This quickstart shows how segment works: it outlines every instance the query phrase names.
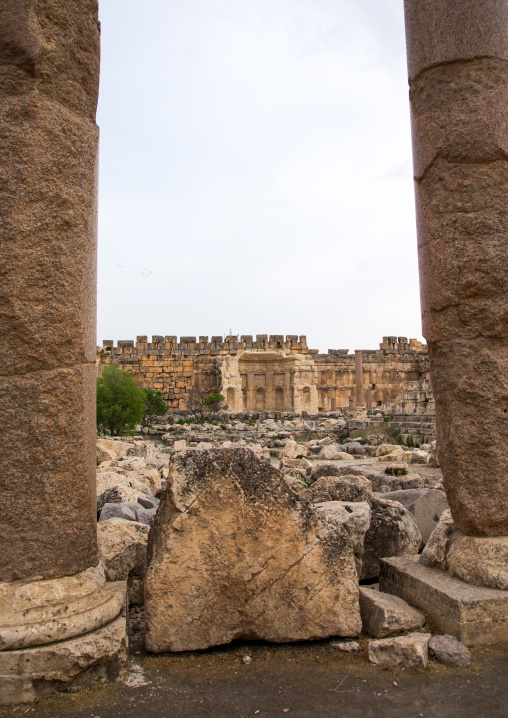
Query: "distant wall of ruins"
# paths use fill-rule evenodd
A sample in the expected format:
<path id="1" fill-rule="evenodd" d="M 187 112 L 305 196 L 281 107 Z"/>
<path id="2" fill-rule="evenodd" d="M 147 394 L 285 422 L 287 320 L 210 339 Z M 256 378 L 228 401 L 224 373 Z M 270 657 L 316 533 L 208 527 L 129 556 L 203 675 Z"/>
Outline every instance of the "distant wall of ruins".
<path id="1" fill-rule="evenodd" d="M 206 395 L 219 390 L 225 396 L 229 411 L 286 411 L 311 413 L 347 409 L 355 392 L 355 356 L 346 349 L 329 350 L 326 355 L 308 347 L 305 335 L 258 335 L 235 337 L 198 337 L 153 336 L 150 343 L 147 336 L 139 336 L 136 341 L 118 341 L 117 347 L 112 340 L 104 341 L 97 355 L 99 368 L 112 362 L 131 372 L 138 385 L 161 391 L 172 410 L 186 410 Z M 362 374 L 363 388 L 373 408 L 391 406 L 403 411 L 407 402 L 407 413 L 428 413 L 433 411 L 426 346 L 416 340 L 403 337 L 384 337 L 379 350 L 362 350 Z M 411 389 L 411 400 L 406 401 Z"/>

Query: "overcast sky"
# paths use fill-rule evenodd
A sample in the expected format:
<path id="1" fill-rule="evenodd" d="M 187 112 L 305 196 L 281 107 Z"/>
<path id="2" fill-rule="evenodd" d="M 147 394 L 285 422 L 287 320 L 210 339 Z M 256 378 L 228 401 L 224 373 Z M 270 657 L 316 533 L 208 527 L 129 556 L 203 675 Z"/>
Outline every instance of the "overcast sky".
<path id="1" fill-rule="evenodd" d="M 104 339 L 134 339 L 137 335 L 306 334 L 311 348 L 375 348 L 385 334 L 421 337 L 408 98 L 402 0 L 101 0 L 102 46 L 101 85 L 98 119 L 101 129 L 99 239 L 98 344 Z"/>

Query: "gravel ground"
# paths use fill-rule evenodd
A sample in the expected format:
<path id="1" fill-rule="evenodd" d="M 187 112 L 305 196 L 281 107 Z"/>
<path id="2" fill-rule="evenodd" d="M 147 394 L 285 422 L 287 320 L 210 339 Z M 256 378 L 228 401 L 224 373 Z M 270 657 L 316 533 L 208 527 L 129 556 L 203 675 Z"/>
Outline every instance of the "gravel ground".
<path id="1" fill-rule="evenodd" d="M 290 717 L 384 718 L 505 718 L 508 714 L 508 644 L 472 648 L 473 660 L 468 668 L 450 668 L 431 660 L 427 669 L 385 668 L 368 663 L 366 650 L 367 640 L 363 638 L 359 654 L 348 655 L 330 647 L 327 641 L 286 645 L 238 642 L 229 646 L 196 653 L 158 656 L 146 654 L 136 654 L 126 683 L 98 687 L 81 693 L 46 699 L 37 704 L 0 709 L 0 716 L 29 715 L 44 718 L 235 718 L 286 716 Z M 253 659 L 247 665 L 243 661 L 245 655 Z"/>

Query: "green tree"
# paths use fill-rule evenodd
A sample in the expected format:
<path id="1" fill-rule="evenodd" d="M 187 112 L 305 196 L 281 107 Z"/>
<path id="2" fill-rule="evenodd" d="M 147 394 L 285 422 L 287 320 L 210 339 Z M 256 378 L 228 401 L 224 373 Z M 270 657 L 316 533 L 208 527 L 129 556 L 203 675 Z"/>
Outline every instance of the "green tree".
<path id="1" fill-rule="evenodd" d="M 100 433 L 108 429 L 111 435 L 116 435 L 129 430 L 142 421 L 143 416 L 146 406 L 145 395 L 143 390 L 137 386 L 131 374 L 122 370 L 115 364 L 109 364 L 104 367 L 101 375 L 97 380 L 97 426 Z"/>
<path id="2" fill-rule="evenodd" d="M 225 397 L 219 393 L 214 393 L 207 396 L 203 399 L 203 406 L 213 413 L 219 410 L 225 401 Z"/>
<path id="3" fill-rule="evenodd" d="M 161 392 L 151 389 L 145 388 L 141 391 L 144 391 L 146 407 L 143 416 L 143 424 L 148 424 L 157 417 L 163 416 L 167 412 L 168 408 L 167 404 L 165 403 Z"/>

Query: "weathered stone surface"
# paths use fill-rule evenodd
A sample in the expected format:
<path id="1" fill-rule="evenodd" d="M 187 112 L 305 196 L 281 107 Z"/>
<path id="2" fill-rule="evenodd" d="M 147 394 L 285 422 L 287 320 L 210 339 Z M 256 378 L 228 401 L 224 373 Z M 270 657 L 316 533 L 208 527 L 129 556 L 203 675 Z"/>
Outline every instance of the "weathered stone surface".
<path id="1" fill-rule="evenodd" d="M 436 404 L 437 449 L 446 494 L 456 526 L 466 535 L 508 535 L 508 503 L 498 499 L 508 493 L 506 434 L 508 402 L 508 330 L 507 313 L 508 273 L 507 233 L 508 129 L 505 112 L 508 101 L 508 9 L 506 3 L 494 1 L 423 3 L 406 0 L 406 34 L 409 72 L 423 332 L 428 342 L 431 374 Z"/>
<path id="2" fill-rule="evenodd" d="M 95 417 L 89 410 L 94 405 L 96 369 L 91 365 L 0 379 L 0 413 L 2 417 L 2 470 L 0 474 L 0 510 L 2 518 L 0 526 L 0 580 L 5 581 L 54 576 L 76 573 L 87 568 L 97 562 L 95 527 L 96 523 L 95 496 Z"/>
<path id="3" fill-rule="evenodd" d="M 140 495 L 137 491 L 124 485 L 116 485 L 108 489 L 99 495 L 97 497 L 97 510 L 101 511 L 105 504 L 118 503 L 137 503 Z"/>
<path id="4" fill-rule="evenodd" d="M 360 501 L 369 501 L 372 495 L 372 485 L 370 481 L 362 476 L 350 475 L 347 474 L 341 477 L 324 477 L 317 480 L 310 488 L 310 498 L 314 504 L 327 501 L 347 501 L 351 502 Z"/>
<path id="5" fill-rule="evenodd" d="M 282 450 L 281 455 L 283 457 L 291 459 L 295 459 L 299 456 L 307 457 L 308 451 L 308 447 L 302 444 L 297 443 L 294 439 L 289 439 L 286 443 Z"/>
<path id="6" fill-rule="evenodd" d="M 383 486 L 388 486 L 390 490 L 399 490 L 401 487 L 400 481 L 398 477 L 392 476 L 376 471 L 369 470 L 368 467 L 355 467 L 350 464 L 346 466 L 338 464 L 331 464 L 318 465 L 314 468 L 312 474 L 312 478 L 316 480 L 319 478 L 329 476 L 340 476 L 349 475 L 362 476 L 372 482 L 372 491 L 380 491 Z"/>
<path id="7" fill-rule="evenodd" d="M 367 635 L 377 638 L 381 638 L 397 632 L 413 630 L 420 628 L 424 625 L 426 620 L 423 614 L 409 605 L 402 598 L 368 588 L 360 587 L 360 609 L 362 620 L 363 630 Z"/>
<path id="8" fill-rule="evenodd" d="M 508 537 L 478 537 L 466 536 L 457 531 L 453 536 L 447 553 L 446 560 L 447 569 L 451 575 L 459 578 L 468 583 L 477 585 L 506 590 L 508 589 Z"/>
<path id="9" fill-rule="evenodd" d="M 351 640 L 347 641 L 332 640 L 328 643 L 331 647 L 340 651 L 348 653 L 357 653 L 360 649 L 360 644 L 356 641 Z"/>
<path id="10" fill-rule="evenodd" d="M 430 489 L 422 488 L 389 492 L 381 495 L 381 498 L 397 501 L 407 508 L 412 514 L 421 533 L 423 542 L 427 543 L 431 535 L 438 524 L 443 512 L 447 510 L 447 504 L 444 492 L 434 489 Z"/>
<path id="11" fill-rule="evenodd" d="M 402 490 L 411 490 L 424 488 L 424 481 L 420 475 L 416 473 L 410 473 L 398 477 L 401 484 Z"/>
<path id="12" fill-rule="evenodd" d="M 124 503 L 105 503 L 100 513 L 99 522 L 103 522 L 115 518 L 142 523 L 148 526 L 151 526 L 157 510 L 156 508 L 151 509 L 147 509 L 137 502 L 128 502 Z"/>
<path id="13" fill-rule="evenodd" d="M 127 661 L 127 644 L 126 621 L 125 616 L 119 616 L 105 626 L 91 633 L 55 643 L 20 650 L 0 651 L 0 705 L 6 705 L 30 702 L 53 693 L 72 692 L 100 683 L 114 681 L 121 673 Z"/>
<path id="14" fill-rule="evenodd" d="M 401 447 L 396 447 L 389 453 L 378 456 L 378 462 L 385 462 L 389 463 L 394 462 L 406 462 L 411 460 L 412 453 L 410 451 L 406 451 Z"/>
<path id="15" fill-rule="evenodd" d="M 38 581 L 18 582 L 0 584 L 0 651 L 9 650 L 45 644 L 63 640 L 92 631 L 107 623 L 117 616 L 125 605 L 125 586 L 121 584 L 105 584 L 104 571 L 100 565 L 71 576 L 47 579 Z"/>
<path id="16" fill-rule="evenodd" d="M 331 444 L 323 446 L 318 455 L 319 459 L 334 460 L 349 460 L 350 458 L 349 454 L 342 451 L 338 444 Z"/>
<path id="17" fill-rule="evenodd" d="M 446 569 L 446 560 L 450 539 L 455 527 L 450 510 L 446 509 L 442 514 L 438 523 L 420 556 L 419 560 L 422 565 L 435 568 Z"/>
<path id="18" fill-rule="evenodd" d="M 96 479 L 97 489 L 97 496 L 101 496 L 105 492 L 110 489 L 117 487 L 132 489 L 139 494 L 144 494 L 151 495 L 152 488 L 147 481 L 141 481 L 137 474 L 129 472 L 128 474 L 122 473 L 116 470 L 113 471 L 109 470 L 103 471 L 97 471 Z"/>
<path id="19" fill-rule="evenodd" d="M 0 582 L 81 572 L 97 562 L 94 495 L 95 443 L 95 419 L 96 187 L 98 130 L 94 122 L 99 80 L 99 31 L 96 0 L 84 0 L 80 5 L 7 1 L 0 6 L 0 189 L 0 224 L 2 228 L 2 260 L 0 270 L 0 335 L 2 339 L 2 362 L 0 370 L 0 412 L 2 416 L 2 469 L 0 473 L 0 545 Z"/>
<path id="20" fill-rule="evenodd" d="M 146 552 L 149 529 L 147 525 L 137 522 L 111 519 L 103 522 L 99 522 L 97 527 L 99 555 L 108 581 L 128 581 L 128 598 L 129 604 L 144 604 L 143 586 L 146 569 Z"/>
<path id="21" fill-rule="evenodd" d="M 430 538 L 428 543 L 420 557 L 420 563 L 425 566 L 438 568 L 448 571 L 450 575 L 472 584 L 505 590 L 508 589 L 508 537 L 483 537 L 465 536 L 454 524 L 450 511 L 445 511 L 442 515 L 439 523 Z"/>
<path id="22" fill-rule="evenodd" d="M 363 556 L 365 535 L 370 525 L 371 515 L 370 505 L 366 502 L 327 501 L 329 502 L 314 503 L 314 508 L 318 513 L 329 524 L 334 524 L 346 533 L 353 548 L 356 556 Z"/>
<path id="23" fill-rule="evenodd" d="M 278 471 L 245 448 L 181 452 L 171 464 L 168 486 L 149 537 L 148 564 L 145 586 L 148 631 L 147 648 L 154 652 L 199 649 L 228 642 L 239 637 L 280 642 L 331 636 L 356 636 L 361 628 L 358 604 L 358 590 L 353 548 L 344 528 L 321 518 L 311 505 L 289 489 Z"/>
<path id="24" fill-rule="evenodd" d="M 364 547 L 364 553 L 359 578 L 366 579 L 376 578 L 380 571 L 380 560 L 385 557 L 410 555 L 418 553 L 422 539 L 414 518 L 410 512 L 397 502 L 383 499 L 373 496 L 370 502 L 371 506 L 371 524 L 365 536 Z"/>
<path id="25" fill-rule="evenodd" d="M 459 641 L 452 635 L 437 635 L 430 638 L 428 647 L 430 655 L 435 657 L 438 661 L 447 665 L 463 667 L 467 666 L 471 660 L 471 653 L 464 644 Z"/>
<path id="26" fill-rule="evenodd" d="M 426 567 L 420 564 L 417 557 L 409 556 L 383 559 L 380 577 L 380 587 L 382 591 L 399 596 L 413 606 L 422 610 L 436 625 L 444 633 L 451 634 L 467 645 L 482 645 L 508 640 L 508 592 L 504 591 L 467 584 L 439 569 Z"/>
<path id="27" fill-rule="evenodd" d="M 412 667 L 426 668 L 428 664 L 428 645 L 431 634 L 413 633 L 406 636 L 391 638 L 387 638 L 369 642 L 369 660 L 374 663 L 395 666 L 400 666 L 405 668 Z"/>

